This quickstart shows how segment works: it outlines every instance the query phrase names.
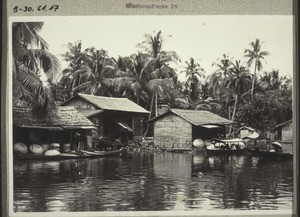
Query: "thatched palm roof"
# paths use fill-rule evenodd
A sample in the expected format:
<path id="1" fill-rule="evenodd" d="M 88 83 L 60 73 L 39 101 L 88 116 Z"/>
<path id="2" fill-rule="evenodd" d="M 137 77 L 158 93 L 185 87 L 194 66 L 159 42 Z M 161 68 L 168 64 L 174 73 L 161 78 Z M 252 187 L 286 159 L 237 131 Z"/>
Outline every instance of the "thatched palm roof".
<path id="1" fill-rule="evenodd" d="M 69 105 L 69 102 L 71 102 L 80 98 L 90 103 L 96 107 L 97 108 L 102 110 L 113 111 L 119 111 L 137 113 L 141 113 L 145 114 L 150 113 L 142 107 L 137 104 L 126 98 L 107 97 L 90 95 L 86 94 L 79 93 L 79 94 L 71 98 L 62 104 L 63 105 Z"/>
<path id="2" fill-rule="evenodd" d="M 203 110 L 190 110 L 176 109 L 172 109 L 167 112 L 160 115 L 150 120 L 149 122 L 154 122 L 170 114 L 174 114 L 184 119 L 192 124 L 196 126 L 213 124 L 220 125 L 232 124 L 233 122 L 209 111 Z"/>
<path id="3" fill-rule="evenodd" d="M 94 124 L 83 115 L 74 108 L 67 106 L 62 107 L 57 107 L 51 110 L 46 118 L 38 118 L 27 108 L 13 108 L 13 124 L 20 127 L 31 128 L 36 128 L 55 129 L 59 130 L 66 129 L 76 129 L 80 128 L 84 129 L 89 128 L 93 128 Z"/>

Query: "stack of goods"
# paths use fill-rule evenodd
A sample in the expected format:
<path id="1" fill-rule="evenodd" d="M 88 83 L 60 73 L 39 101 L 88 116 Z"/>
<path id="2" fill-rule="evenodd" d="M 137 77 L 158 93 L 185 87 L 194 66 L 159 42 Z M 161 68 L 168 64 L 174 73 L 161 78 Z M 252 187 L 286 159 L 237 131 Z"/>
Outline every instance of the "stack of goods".
<path id="1" fill-rule="evenodd" d="M 50 145 L 46 143 L 41 144 L 32 144 L 28 147 L 26 144 L 19 142 L 17 143 L 15 143 L 13 147 L 14 152 L 20 153 L 23 154 L 28 154 L 43 155 L 43 154 L 47 156 L 56 156 L 60 154 L 60 144 L 56 143 L 53 143 Z"/>

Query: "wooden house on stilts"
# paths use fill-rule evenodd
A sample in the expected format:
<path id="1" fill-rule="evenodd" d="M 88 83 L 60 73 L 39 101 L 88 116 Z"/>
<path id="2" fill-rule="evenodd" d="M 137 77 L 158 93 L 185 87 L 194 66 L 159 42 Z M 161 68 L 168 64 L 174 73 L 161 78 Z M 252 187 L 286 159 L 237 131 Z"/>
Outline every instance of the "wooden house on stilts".
<path id="1" fill-rule="evenodd" d="M 97 96 L 79 93 L 75 96 L 64 102 L 61 106 L 73 106 L 86 117 L 90 120 L 96 125 L 97 129 L 93 131 L 94 138 L 102 137 L 111 140 L 118 139 L 125 134 L 128 139 L 133 141 L 142 139 L 143 133 L 143 119 L 145 115 L 149 114 L 149 112 L 140 106 L 130 100 L 126 98 L 105 97 L 101 96 Z"/>

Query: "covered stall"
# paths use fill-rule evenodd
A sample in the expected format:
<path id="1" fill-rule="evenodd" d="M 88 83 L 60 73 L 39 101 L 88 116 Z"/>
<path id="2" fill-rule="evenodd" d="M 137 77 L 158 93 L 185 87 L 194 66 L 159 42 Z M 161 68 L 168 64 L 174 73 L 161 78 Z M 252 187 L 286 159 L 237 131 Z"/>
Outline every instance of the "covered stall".
<path id="1" fill-rule="evenodd" d="M 54 144 L 59 145 L 60 149 L 66 148 L 67 149 L 74 148 L 72 149 L 81 147 L 86 149 L 91 146 L 91 130 L 95 128 L 94 124 L 78 111 L 72 107 L 58 107 L 51 109 L 48 115 L 44 118 L 39 118 L 34 115 L 28 108 L 13 108 L 13 143 L 21 143 L 25 144 L 29 146 L 33 144 Z"/>

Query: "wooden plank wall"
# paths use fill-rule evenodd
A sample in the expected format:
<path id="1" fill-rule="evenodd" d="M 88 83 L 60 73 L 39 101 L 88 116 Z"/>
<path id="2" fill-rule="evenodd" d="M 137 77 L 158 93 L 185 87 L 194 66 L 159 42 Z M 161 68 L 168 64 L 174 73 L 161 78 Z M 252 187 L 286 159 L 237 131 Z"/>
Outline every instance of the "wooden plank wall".
<path id="1" fill-rule="evenodd" d="M 155 145 L 159 145 L 160 147 L 171 148 L 191 148 L 192 146 L 192 125 L 184 119 L 173 114 L 171 114 L 167 116 L 156 121 L 154 125 L 154 143 Z"/>
<path id="2" fill-rule="evenodd" d="M 293 129 L 292 128 L 292 122 L 291 122 L 283 126 L 282 127 L 282 141 L 292 141 L 293 136 L 292 133 Z"/>

